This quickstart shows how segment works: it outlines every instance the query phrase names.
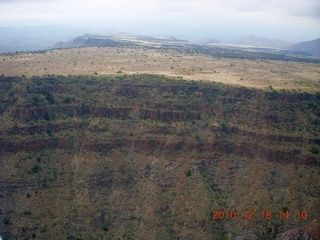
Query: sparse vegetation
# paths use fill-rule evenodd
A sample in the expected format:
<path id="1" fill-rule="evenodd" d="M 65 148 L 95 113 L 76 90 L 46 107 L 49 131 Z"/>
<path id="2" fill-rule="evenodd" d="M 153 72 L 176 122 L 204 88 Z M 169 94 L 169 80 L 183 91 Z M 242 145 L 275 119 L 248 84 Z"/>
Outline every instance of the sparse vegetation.
<path id="1" fill-rule="evenodd" d="M 97 59 L 77 60 L 76 66 L 69 59 L 71 69 L 78 70 L 79 66 L 87 66 L 82 61 L 96 62 L 101 58 L 106 70 L 106 75 L 94 65 L 80 76 L 67 75 L 62 68 L 53 75 L 52 66 L 48 64 L 46 77 L 0 77 L 0 107 L 1 129 L 0 150 L 1 170 L 0 203 L 7 207 L 0 216 L 4 231 L 10 232 L 14 239 L 31 238 L 33 232 L 36 239 L 52 236 L 57 239 L 74 238 L 90 239 L 115 238 L 127 238 L 137 239 L 156 236 L 160 239 L 183 238 L 211 239 L 213 235 L 226 238 L 267 239 L 286 229 L 310 226 L 316 218 L 311 212 L 320 212 L 316 194 L 320 186 L 317 180 L 319 159 L 318 148 L 319 125 L 318 121 L 319 97 L 307 88 L 308 94 L 288 92 L 279 79 L 282 73 L 290 87 L 292 76 L 311 72 L 310 68 L 318 65 L 293 62 L 266 63 L 261 60 L 219 59 L 212 56 L 199 59 L 197 54 L 190 53 L 186 59 L 185 51 L 148 49 L 141 53 L 139 48 L 127 49 L 118 48 L 122 58 L 132 60 L 133 56 L 142 57 L 147 64 L 144 68 L 139 65 L 115 66 L 103 59 L 105 52 L 112 56 L 115 50 L 101 47 Z M 276 221 L 238 219 L 234 221 L 215 221 L 208 218 L 213 209 L 226 210 L 237 209 L 241 215 L 245 209 L 260 213 L 262 209 L 271 209 L 276 215 L 281 211 L 301 209 L 305 205 L 310 217 L 303 221 L 293 218 Z M 238 84 L 239 72 L 245 65 L 246 69 L 242 71 L 244 85 L 261 81 L 264 90 L 231 86 L 211 81 L 217 78 Z M 158 74 L 167 60 L 166 71 L 159 75 L 135 74 L 137 70 L 147 73 L 153 66 Z M 89 48 L 75 50 L 91 58 L 97 51 Z M 293 72 L 284 73 L 278 70 L 284 66 L 291 66 Z M 210 81 L 184 81 L 177 77 L 182 75 L 184 79 L 196 78 Z M 116 74 L 117 69 L 125 69 L 125 74 Z M 259 69 L 263 74 L 254 70 L 263 63 L 264 68 Z M 305 90 L 307 85 L 303 80 L 300 88 Z M 74 49 L 64 50 L 72 56 Z M 152 54 L 157 61 L 148 61 Z M 280 89 L 276 95 L 271 92 L 275 89 Z M 306 72 L 297 74 L 300 68 Z M 313 76 L 305 79 L 313 82 Z M 49 51 L 47 55 L 56 59 Z M 175 70 L 170 72 L 171 63 Z M 11 219 L 6 225 L 4 219 Z M 10 100 L 10 90 L 14 93 Z M 45 67 L 39 62 L 41 70 Z M 271 66 L 275 72 L 270 72 Z"/>
<path id="2" fill-rule="evenodd" d="M 201 46 L 192 46 L 182 49 L 178 47 L 168 47 L 164 49 L 151 48 L 147 46 L 136 47 L 132 48 L 128 47 L 121 50 L 121 54 L 113 47 L 108 47 L 96 48 L 92 47 L 76 49 L 68 49 L 60 50 L 59 55 L 55 52 L 46 52 L 46 57 L 50 60 L 50 64 L 39 54 L 20 54 L 18 58 L 14 55 L 9 57 L 4 55 L 2 62 L 2 69 L 6 76 L 13 76 L 25 74 L 27 77 L 44 74 L 49 77 L 60 75 L 68 76 L 76 73 L 80 75 L 84 75 L 103 76 L 107 75 L 122 74 L 124 71 L 129 74 L 140 72 L 171 76 L 188 80 L 198 80 L 215 81 L 234 84 L 235 83 L 250 87 L 261 88 L 265 88 L 265 86 L 272 86 L 276 89 L 289 89 L 296 88 L 297 83 L 304 91 L 315 93 L 320 91 L 318 80 L 318 75 L 313 73 L 315 69 L 319 68 L 320 62 L 315 59 L 307 58 L 302 58 L 277 54 L 251 52 L 214 48 L 209 48 Z M 22 62 L 15 62 L 21 57 L 31 58 L 27 65 Z M 76 63 L 68 61 L 73 66 L 69 68 L 64 56 L 68 56 L 68 59 L 77 59 Z M 249 61 L 244 59 L 262 59 L 263 65 L 258 61 Z M 18 65 L 16 68 L 10 68 L 11 61 Z M 273 60 L 278 60 L 275 66 L 272 61 L 265 61 L 270 58 Z M 79 58 L 79 54 L 89 56 L 88 58 Z M 282 69 L 290 69 L 290 71 L 285 71 Z M 238 77 L 239 72 L 241 72 L 241 77 Z M 305 76 L 302 81 L 301 76 Z"/>

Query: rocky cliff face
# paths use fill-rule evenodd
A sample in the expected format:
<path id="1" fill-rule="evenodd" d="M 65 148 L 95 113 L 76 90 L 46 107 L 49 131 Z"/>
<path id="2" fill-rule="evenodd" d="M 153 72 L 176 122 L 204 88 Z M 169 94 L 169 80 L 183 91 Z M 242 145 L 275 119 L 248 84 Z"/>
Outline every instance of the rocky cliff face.
<path id="1" fill-rule="evenodd" d="M 0 177 L 0 236 L 6 239 L 167 239 L 273 239 L 288 235 L 292 228 L 301 229 L 301 236 L 316 239 L 319 222 L 319 160 L 319 124 L 320 100 L 318 95 L 307 94 L 267 92 L 212 83 L 178 81 L 150 75 L 124 76 L 118 77 L 73 77 L 51 76 L 43 78 L 35 77 L 31 79 L 1 77 L 0 82 Z M 223 210 L 216 220 L 214 210 Z M 234 210 L 232 217 L 226 213 Z M 288 209 L 290 216 L 283 215 Z"/>

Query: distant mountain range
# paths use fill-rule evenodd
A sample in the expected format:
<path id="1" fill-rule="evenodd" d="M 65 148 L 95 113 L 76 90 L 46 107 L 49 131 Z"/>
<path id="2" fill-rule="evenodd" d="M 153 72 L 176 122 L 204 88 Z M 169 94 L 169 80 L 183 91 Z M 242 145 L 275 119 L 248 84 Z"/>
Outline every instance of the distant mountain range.
<path id="1" fill-rule="evenodd" d="M 310 41 L 304 42 L 302 42 L 294 45 L 289 48 L 290 50 L 294 51 L 305 52 L 310 54 L 314 56 L 320 57 L 320 38 Z"/>
<path id="2" fill-rule="evenodd" d="M 150 44 L 184 44 L 189 42 L 185 40 L 181 40 L 171 36 L 153 36 L 137 35 L 125 33 L 119 34 L 88 34 L 77 37 L 67 42 L 59 42 L 52 47 L 55 48 L 66 48 L 79 47 L 102 46 L 113 46 L 111 47 L 120 46 L 125 46 L 142 45 L 147 43 Z"/>
<path id="3" fill-rule="evenodd" d="M 94 34 L 97 32 L 105 32 L 105 30 L 92 28 L 61 26 L 36 26 L 34 27 L 0 27 L 0 53 L 14 52 L 19 51 L 28 51 L 45 50 L 55 48 L 67 48 L 93 46 L 128 46 L 148 44 L 153 46 L 168 45 L 180 45 L 191 44 L 193 43 L 170 36 L 150 36 L 125 33 L 115 34 Z M 278 39 L 271 39 L 254 36 L 248 36 L 232 41 L 219 41 L 213 38 L 208 38 L 195 43 L 205 45 L 222 45 L 225 47 L 242 47 L 251 47 L 255 51 L 279 51 L 285 54 L 293 54 L 315 56 L 320 57 L 320 38 L 312 41 L 297 43 L 288 42 Z"/>
<path id="4" fill-rule="evenodd" d="M 208 45 L 213 44 L 217 44 L 221 43 L 221 42 L 215 39 L 209 38 L 208 39 L 204 39 L 198 42 L 201 44 Z"/>
<path id="5" fill-rule="evenodd" d="M 287 54 L 309 55 L 313 56 L 320 57 L 320 38 L 310 41 L 303 42 L 295 44 L 293 42 L 289 42 L 278 39 L 270 39 L 261 37 L 253 36 L 247 36 L 237 40 L 228 42 L 222 43 L 222 45 L 226 44 L 230 44 L 243 46 L 249 46 L 257 48 L 269 48 L 283 50 Z M 206 44 L 213 44 L 211 43 L 219 44 L 219 41 L 215 40 L 212 41 L 208 40 L 204 40 L 199 43 Z"/>
<path id="6" fill-rule="evenodd" d="M 278 48 L 285 49 L 294 44 L 295 43 L 285 41 L 278 39 L 270 39 L 261 37 L 253 36 L 248 36 L 244 37 L 234 41 L 232 41 L 230 42 L 234 44 L 247 45 L 257 47 L 263 47 Z"/>
<path id="7" fill-rule="evenodd" d="M 78 47 L 101 46 L 114 46 L 112 47 L 123 46 L 146 45 L 152 46 L 157 45 L 179 45 L 192 44 L 187 41 L 168 36 L 154 36 L 138 35 L 126 33 L 122 33 L 120 34 L 87 34 L 79 36 L 67 42 L 59 42 L 54 45 L 53 48 L 69 48 Z M 227 43 L 232 45 L 228 47 L 235 47 L 246 48 L 250 47 L 254 50 L 258 51 L 277 52 L 281 52 L 284 54 L 293 54 L 315 56 L 320 56 L 320 39 L 315 40 L 313 41 L 296 44 L 277 39 L 271 39 L 253 36 L 249 36 Z M 209 38 L 199 41 L 198 44 L 205 45 L 212 45 L 210 44 L 225 46 L 224 43 L 220 43 L 218 40 Z"/>

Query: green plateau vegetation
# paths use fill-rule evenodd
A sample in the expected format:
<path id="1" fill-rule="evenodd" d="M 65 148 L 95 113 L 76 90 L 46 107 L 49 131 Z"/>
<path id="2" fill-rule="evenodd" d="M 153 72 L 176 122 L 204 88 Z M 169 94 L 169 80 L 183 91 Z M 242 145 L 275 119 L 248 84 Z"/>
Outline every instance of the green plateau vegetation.
<path id="1" fill-rule="evenodd" d="M 244 87 L 236 87 L 214 82 L 188 81 L 156 75 L 133 75 L 110 76 L 70 76 L 49 75 L 41 77 L 0 77 L 0 234 L 3 239 L 169 239 L 281 239 L 281 234 L 292 229 L 303 229 L 305 235 L 318 239 L 320 231 L 320 180 L 320 94 L 258 90 Z M 214 219 L 215 211 L 219 211 L 218 219 Z"/>

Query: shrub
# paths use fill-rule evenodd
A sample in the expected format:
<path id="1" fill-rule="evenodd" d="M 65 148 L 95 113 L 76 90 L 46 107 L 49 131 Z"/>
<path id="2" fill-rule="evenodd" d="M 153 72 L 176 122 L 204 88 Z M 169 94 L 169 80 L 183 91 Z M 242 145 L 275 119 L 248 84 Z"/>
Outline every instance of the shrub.
<path id="1" fill-rule="evenodd" d="M 191 170 L 188 170 L 186 174 L 187 177 L 190 177 L 192 174 Z"/>
<path id="2" fill-rule="evenodd" d="M 50 103 L 48 104 L 54 104 L 55 102 L 55 100 L 53 96 L 50 92 L 47 92 L 43 93 L 43 94 L 48 102 Z"/>
<path id="3" fill-rule="evenodd" d="M 70 97 L 65 97 L 63 100 L 64 103 L 69 103 L 71 101 Z"/>
<path id="4" fill-rule="evenodd" d="M 33 96 L 32 99 L 32 104 L 36 106 L 38 105 L 39 101 L 39 100 L 38 96 Z"/>
<path id="5" fill-rule="evenodd" d="M 319 150 L 317 148 L 313 147 L 310 149 L 310 150 L 311 153 L 315 154 L 319 154 Z"/>
<path id="6" fill-rule="evenodd" d="M 318 106 L 317 103 L 313 102 L 309 102 L 307 103 L 308 107 L 312 108 L 316 108 Z"/>
<path id="7" fill-rule="evenodd" d="M 10 223 L 10 219 L 6 218 L 3 220 L 3 222 L 5 225 L 9 225 Z"/>
<path id="8" fill-rule="evenodd" d="M 32 170 L 33 173 L 36 173 L 40 171 L 40 169 L 39 165 L 34 165 L 36 166 L 33 166 L 31 170 Z"/>
<path id="9" fill-rule="evenodd" d="M 45 113 L 44 118 L 46 121 L 50 120 L 50 117 L 48 113 Z"/>
<path id="10" fill-rule="evenodd" d="M 25 212 L 24 210 L 24 215 L 31 215 L 31 211 L 26 210 Z"/>

